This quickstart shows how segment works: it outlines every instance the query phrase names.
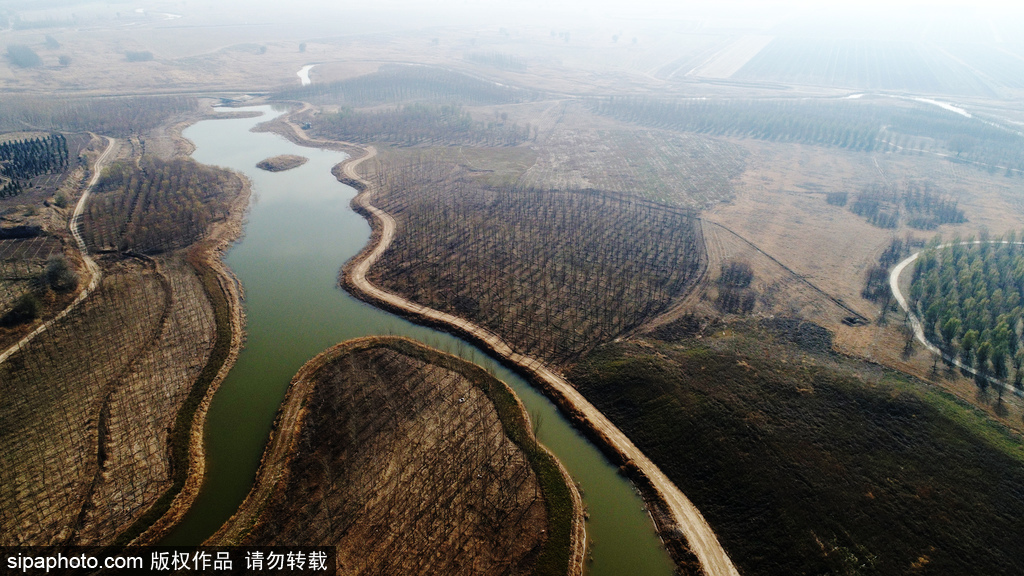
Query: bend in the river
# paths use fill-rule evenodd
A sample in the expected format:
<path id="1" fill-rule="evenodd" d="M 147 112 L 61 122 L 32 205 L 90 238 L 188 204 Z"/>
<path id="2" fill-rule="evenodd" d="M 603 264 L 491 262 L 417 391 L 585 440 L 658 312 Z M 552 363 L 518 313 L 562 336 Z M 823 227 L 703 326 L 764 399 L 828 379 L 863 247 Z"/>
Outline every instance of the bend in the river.
<path id="1" fill-rule="evenodd" d="M 356 190 L 339 183 L 330 170 L 346 157 L 337 151 L 301 147 L 273 133 L 251 133 L 251 128 L 270 117 L 213 119 L 199 122 L 183 132 L 197 146 L 192 156 L 202 163 L 227 167 L 243 173 L 252 181 L 253 198 L 243 238 L 230 249 L 225 260 L 245 287 L 246 345 L 213 399 L 207 418 L 205 435 L 207 463 L 203 488 L 183 522 L 161 543 L 183 545 L 201 543 L 233 514 L 249 492 L 276 412 L 291 378 L 305 362 L 333 344 L 356 337 L 379 334 L 401 334 L 485 365 L 514 389 L 531 414 L 542 422 L 537 436 L 563 462 L 582 489 L 589 516 L 586 533 L 591 542 L 588 572 L 591 576 L 635 574 L 670 576 L 675 570 L 634 487 L 561 414 L 551 402 L 521 378 L 469 344 L 447 334 L 412 323 L 364 303 L 337 288 L 337 274 L 342 265 L 363 249 L 371 236 L 367 221 L 349 207 Z M 289 171 L 271 173 L 255 169 L 256 162 L 282 153 L 309 157 L 307 164 Z M 256 108 L 269 114 L 270 106 Z"/>

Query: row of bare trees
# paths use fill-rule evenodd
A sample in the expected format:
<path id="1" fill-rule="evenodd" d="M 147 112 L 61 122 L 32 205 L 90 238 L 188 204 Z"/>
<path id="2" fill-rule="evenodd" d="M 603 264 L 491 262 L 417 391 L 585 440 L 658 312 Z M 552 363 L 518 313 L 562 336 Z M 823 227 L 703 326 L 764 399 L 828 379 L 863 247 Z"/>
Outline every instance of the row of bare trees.
<path id="1" fill-rule="evenodd" d="M 70 98 L 23 96 L 0 96 L 0 130 L 18 131 L 27 129 L 69 132 L 83 132 L 88 131 L 123 138 L 144 133 L 166 122 L 170 117 L 197 109 L 198 102 L 195 98 L 172 96 L 140 96 L 89 98 Z"/>
<path id="2" fill-rule="evenodd" d="M 166 272 L 152 263 L 127 260 L 104 263 L 105 273 L 100 286 L 80 305 L 0 365 L 0 379 L 4 392 L 0 408 L 0 544 L 39 544 L 108 543 L 150 507 L 169 485 L 167 434 L 200 366 L 209 353 L 214 321 L 201 286 L 183 262 L 170 263 Z"/>
<path id="3" fill-rule="evenodd" d="M 519 350 L 556 363 L 566 363 L 600 343 L 609 341 L 656 315 L 687 290 L 707 264 L 699 225 L 693 213 L 625 196 L 590 190 L 568 191 L 484 187 L 473 181 L 459 168 L 449 163 L 417 161 L 398 167 L 385 168 L 378 176 L 379 205 L 398 220 L 398 234 L 371 275 L 379 283 L 420 303 L 467 318 L 495 332 Z"/>

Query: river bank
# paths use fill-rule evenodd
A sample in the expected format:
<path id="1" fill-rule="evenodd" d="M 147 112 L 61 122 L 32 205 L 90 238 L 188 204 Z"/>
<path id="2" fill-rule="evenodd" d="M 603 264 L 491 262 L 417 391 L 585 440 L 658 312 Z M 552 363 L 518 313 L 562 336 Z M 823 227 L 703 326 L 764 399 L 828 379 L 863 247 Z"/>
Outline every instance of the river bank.
<path id="1" fill-rule="evenodd" d="M 172 455 L 173 469 L 179 470 L 183 459 L 187 462 L 183 479 L 175 477 L 175 483 L 158 501 L 121 539 L 131 538 L 131 545 L 154 545 L 166 536 L 182 519 L 194 503 L 202 486 L 206 470 L 204 431 L 210 406 L 218 389 L 234 365 L 243 346 L 245 331 L 245 317 L 241 284 L 224 261 L 226 251 L 242 235 L 244 220 L 251 199 L 252 189 L 250 181 L 241 174 L 237 174 L 242 187 L 241 192 L 230 205 L 228 218 L 214 225 L 209 236 L 190 250 L 188 260 L 202 282 L 208 298 L 214 307 L 218 342 L 176 420 L 169 451 Z M 189 439 L 186 447 L 180 446 L 181 438 Z M 221 343 L 226 336 L 228 340 L 226 348 Z M 136 538 L 131 533 L 140 532 Z"/>
<path id="2" fill-rule="evenodd" d="M 414 322 L 444 331 L 466 340 L 487 351 L 550 398 L 577 429 L 581 431 L 633 481 L 650 509 L 650 516 L 664 545 L 679 568 L 699 573 L 702 569 L 712 575 L 732 576 L 739 574 L 700 512 L 636 446 L 567 382 L 536 359 L 516 353 L 499 337 L 465 320 L 424 307 L 377 288 L 368 282 L 364 275 L 389 245 L 394 234 L 394 222 L 391 216 L 371 205 L 372 186 L 356 172 L 355 167 L 377 155 L 374 147 L 308 138 L 299 126 L 289 120 L 290 114 L 260 125 L 260 129 L 275 133 L 299 145 L 313 147 L 329 144 L 336 149 L 362 152 L 353 155 L 333 171 L 338 180 L 361 191 L 352 201 L 352 208 L 364 216 L 371 225 L 371 238 L 362 251 L 344 265 L 339 281 L 353 296 Z M 308 110 L 311 105 L 303 103 L 297 114 Z"/>
<path id="3" fill-rule="evenodd" d="M 244 286 L 247 334 L 245 348 L 211 404 L 206 425 L 206 481 L 184 520 L 160 543 L 168 545 L 199 545 L 231 518 L 251 490 L 272 425 L 290 380 L 305 362 L 335 344 L 352 338 L 385 334 L 404 335 L 488 368 L 512 388 L 539 425 L 538 438 L 566 467 L 580 486 L 589 517 L 586 523 L 590 576 L 610 576 L 630 572 L 656 576 L 669 576 L 675 569 L 633 485 L 629 483 L 596 447 L 582 436 L 543 394 L 479 350 L 445 333 L 415 324 L 367 304 L 338 289 L 338 270 L 365 247 L 372 236 L 369 223 L 350 208 L 357 191 L 341 184 L 334 174 L 346 156 L 334 151 L 301 146 L 266 131 L 266 123 L 282 112 L 263 105 L 248 110 L 264 114 L 262 118 L 234 118 L 197 123 L 183 133 L 197 145 L 194 160 L 243 172 L 253 183 L 253 197 L 243 237 L 229 249 L 225 260 Z M 309 157 L 309 163 L 287 172 L 269 173 L 254 167 L 263 158 L 288 153 Z"/>

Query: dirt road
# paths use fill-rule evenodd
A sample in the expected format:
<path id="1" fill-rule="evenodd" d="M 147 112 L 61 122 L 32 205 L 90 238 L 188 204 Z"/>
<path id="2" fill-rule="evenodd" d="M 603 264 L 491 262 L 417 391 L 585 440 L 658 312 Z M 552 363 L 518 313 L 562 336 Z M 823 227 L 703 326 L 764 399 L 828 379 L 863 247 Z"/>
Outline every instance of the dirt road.
<path id="1" fill-rule="evenodd" d="M 367 154 L 344 165 L 343 172 L 347 177 L 367 185 L 367 189 L 353 201 L 375 217 L 379 224 L 376 245 L 347 270 L 348 282 L 369 298 L 419 317 L 435 324 L 446 324 L 484 344 L 494 352 L 520 367 L 542 382 L 602 437 L 604 442 L 618 453 L 623 461 L 631 461 L 653 485 L 708 576 L 738 576 L 738 572 L 700 512 L 654 463 L 645 456 L 625 435 L 563 378 L 549 369 L 536 359 L 517 353 L 497 335 L 464 319 L 422 306 L 374 286 L 366 278 L 367 272 L 378 261 L 393 239 L 396 228 L 395 220 L 387 213 L 371 205 L 372 189 L 367 182 L 358 176 L 355 169 L 360 163 L 375 156 L 377 151 L 372 147 L 367 147 Z"/>
<path id="2" fill-rule="evenodd" d="M 76 242 L 90 276 L 89 284 L 81 290 L 73 302 L 54 317 L 44 323 L 0 354 L 0 364 L 37 336 L 45 331 L 54 323 L 62 319 L 90 295 L 98 285 L 102 276 L 99 267 L 89 255 L 86 244 L 80 233 L 80 223 L 89 195 L 99 180 L 103 167 L 117 146 L 117 140 L 107 136 L 108 143 L 107 147 L 97 160 L 93 168 L 93 175 L 82 194 L 69 222 L 69 229 Z"/>

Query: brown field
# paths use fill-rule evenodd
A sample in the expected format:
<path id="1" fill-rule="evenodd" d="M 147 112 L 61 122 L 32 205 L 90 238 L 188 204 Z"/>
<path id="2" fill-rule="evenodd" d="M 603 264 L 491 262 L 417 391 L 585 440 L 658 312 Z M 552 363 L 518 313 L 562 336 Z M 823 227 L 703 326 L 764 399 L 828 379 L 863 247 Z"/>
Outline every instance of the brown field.
<path id="1" fill-rule="evenodd" d="M 165 510 L 153 506 L 172 489 L 179 489 L 189 468 L 188 452 L 192 414 L 197 408 L 190 398 L 199 389 L 200 400 L 220 366 L 208 367 L 208 362 L 228 360 L 232 326 L 224 296 L 210 291 L 222 289 L 203 260 L 211 257 L 209 246 L 188 257 L 185 250 L 166 252 L 157 257 L 110 255 L 98 259 L 103 276 L 100 287 L 69 313 L 0 364 L 5 428 L 0 503 L 0 523 L 6 544 L 110 544 L 120 535 L 136 535 Z M 3 241 L 4 269 L 15 273 L 35 273 L 46 253 L 62 252 L 78 257 L 50 235 L 33 239 Z M 232 217 L 207 226 L 201 237 L 212 239 L 231 233 L 247 195 L 244 184 L 233 177 L 220 181 L 219 200 L 233 207 Z M 124 159 L 137 158 L 145 151 L 142 137 L 123 143 L 118 152 Z M 69 211 L 53 212 L 61 221 L 58 233 L 64 238 Z M 183 431 L 177 423 L 180 411 L 189 406 Z M 54 303 L 53 313 L 64 307 Z"/>
<path id="2" fill-rule="evenodd" d="M 213 321 L 209 307 L 194 308 L 206 300 L 192 272 L 180 260 L 159 266 L 151 262 L 128 260 L 104 263 L 105 276 L 99 289 L 79 307 L 1 365 L 5 389 L 4 422 L 19 425 L 4 431 L 2 514 L 6 544 L 105 543 L 139 517 L 166 488 L 168 479 L 166 437 L 177 409 L 208 353 Z"/>
<path id="3" fill-rule="evenodd" d="M 476 367 L 403 338 L 368 338 L 342 343 L 308 362 L 293 380 L 279 416 L 254 489 L 238 513 L 208 543 L 258 545 L 336 545 L 339 574 L 441 573 L 448 574 L 579 574 L 583 566 L 565 565 L 572 530 L 580 511 L 567 496 L 572 486 L 531 435 L 523 408 L 505 386 Z"/>
<path id="4" fill-rule="evenodd" d="M 934 373 L 932 355 L 913 347 L 909 355 L 904 353 L 905 336 L 899 314 L 887 314 L 889 321 L 878 321 L 883 314 L 878 304 L 862 298 L 866 272 L 894 238 L 914 237 L 924 241 L 941 232 L 947 239 L 957 234 L 966 237 L 985 229 L 995 235 L 1019 228 L 1019 220 L 1024 211 L 1020 198 L 1021 179 L 953 163 L 927 154 L 866 154 L 829 151 L 807 146 L 746 142 L 751 151 L 748 169 L 736 182 L 736 200 L 705 212 L 704 219 L 728 227 L 822 290 L 872 321 L 870 325 L 851 327 L 840 323 L 840 316 L 801 315 L 836 333 L 836 350 L 895 368 L 943 385 L 1014 427 L 1020 426 L 1020 407 L 1006 412 L 991 397 L 979 396 L 970 380 L 951 373 Z M 852 199 L 862 187 L 875 182 L 895 182 L 908 179 L 926 179 L 959 201 L 968 221 L 957 225 L 946 224 L 933 231 L 914 230 L 903 225 L 895 229 L 880 229 L 850 212 L 849 208 L 827 204 L 825 192 L 848 191 Z M 716 241 L 705 225 L 710 259 L 709 270 L 715 270 Z M 812 301 L 795 298 L 792 306 L 799 309 Z"/>
<path id="5" fill-rule="evenodd" d="M 378 162 L 376 204 L 397 218 L 399 234 L 369 275 L 372 282 L 421 304 L 467 318 L 499 334 L 520 351 L 562 366 L 601 342 L 612 340 L 658 314 L 699 280 L 705 269 L 704 251 L 698 225 L 691 213 L 604 191 L 523 190 L 510 187 L 486 188 L 453 163 L 419 162 L 396 166 Z"/>
<path id="6" fill-rule="evenodd" d="M 540 135 L 532 146 L 538 155 L 536 163 L 521 176 L 521 184 L 528 186 L 557 189 L 598 189 L 632 194 L 659 202 L 701 208 L 729 201 L 734 194 L 733 181 L 743 170 L 747 153 L 742 147 L 722 140 L 695 134 L 684 134 L 668 131 L 639 129 L 592 114 L 577 102 L 551 102 L 543 113 Z"/>
<path id="7" fill-rule="evenodd" d="M 67 293 L 38 290 L 36 279 L 44 271 L 49 257 L 63 256 L 80 277 L 87 276 L 83 262 L 72 246 L 73 242 L 67 230 L 67 223 L 74 205 L 84 188 L 88 175 L 86 159 L 93 155 L 100 142 L 87 134 L 68 134 L 67 142 L 70 161 L 67 169 L 61 172 L 38 175 L 19 195 L 0 198 L 0 228 L 11 230 L 30 229 L 33 236 L 24 238 L 7 238 L 0 234 L 0 317 L 11 310 L 18 298 L 30 292 L 38 293 L 42 307 L 39 320 L 11 326 L 0 326 L 0 350 L 4 350 L 42 323 L 53 317 L 66 307 L 76 296 L 77 290 Z M 43 133 L 4 133 L 0 138 L 19 139 L 38 136 Z M 53 203 L 59 194 L 67 203 L 62 208 Z"/>

